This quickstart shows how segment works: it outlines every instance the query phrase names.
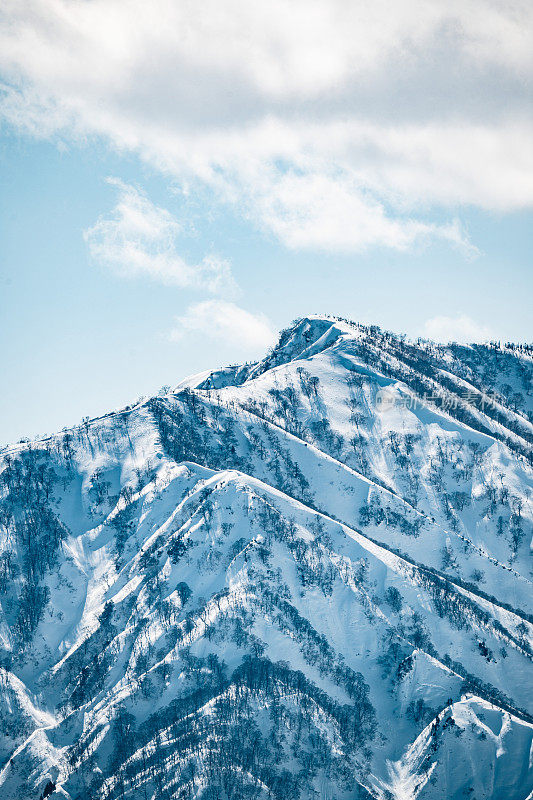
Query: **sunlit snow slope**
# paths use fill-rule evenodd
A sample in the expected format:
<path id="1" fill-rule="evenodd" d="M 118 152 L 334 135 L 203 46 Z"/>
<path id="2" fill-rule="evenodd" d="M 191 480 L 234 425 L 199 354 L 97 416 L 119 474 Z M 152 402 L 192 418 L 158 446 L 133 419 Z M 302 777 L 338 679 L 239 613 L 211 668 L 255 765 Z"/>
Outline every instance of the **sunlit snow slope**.
<path id="1" fill-rule="evenodd" d="M 0 455 L 0 793 L 2 800 L 53 798 L 157 800 L 205 799 L 339 800 L 368 797 L 383 800 L 525 800 L 533 790 L 532 604 L 530 563 L 533 412 L 531 351 L 526 347 L 415 344 L 379 330 L 332 318 L 310 317 L 294 322 L 263 362 L 202 375 L 170 392 L 43 440 L 7 448 Z"/>

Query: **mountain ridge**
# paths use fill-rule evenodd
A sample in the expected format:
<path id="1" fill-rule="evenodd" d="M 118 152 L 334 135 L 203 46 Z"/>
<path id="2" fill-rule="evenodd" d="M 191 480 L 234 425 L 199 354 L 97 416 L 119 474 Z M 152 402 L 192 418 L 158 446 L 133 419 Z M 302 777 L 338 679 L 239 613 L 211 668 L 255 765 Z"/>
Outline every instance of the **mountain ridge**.
<path id="1" fill-rule="evenodd" d="M 295 321 L 263 361 L 192 377 L 172 390 L 39 441 L 0 453 L 0 783 L 5 797 L 131 798 L 365 798 L 406 800 L 469 797 L 526 799 L 533 788 L 529 756 L 533 733 L 530 691 L 533 625 L 530 564 L 531 510 L 531 356 L 528 348 L 420 344 L 345 320 L 314 316 Z"/>

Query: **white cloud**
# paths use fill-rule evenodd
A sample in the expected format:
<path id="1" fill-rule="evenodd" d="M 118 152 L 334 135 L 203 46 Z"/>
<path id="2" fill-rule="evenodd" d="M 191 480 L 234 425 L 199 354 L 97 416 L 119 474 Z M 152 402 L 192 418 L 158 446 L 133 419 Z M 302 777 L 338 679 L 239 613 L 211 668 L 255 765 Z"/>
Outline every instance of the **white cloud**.
<path id="1" fill-rule="evenodd" d="M 206 256 L 197 264 L 190 264 L 176 251 L 176 240 L 180 233 L 180 226 L 177 220 L 168 210 L 154 205 L 140 189 L 115 179 L 108 179 L 119 191 L 119 200 L 110 216 L 101 216 L 95 224 L 84 233 L 92 258 L 124 277 L 148 276 L 165 284 L 204 289 L 217 294 L 235 294 L 237 288 L 228 262 L 215 256 Z"/>
<path id="2" fill-rule="evenodd" d="M 446 316 L 437 316 L 426 321 L 423 327 L 423 336 L 432 340 L 445 343 L 453 341 L 466 344 L 477 342 L 477 343 L 489 341 L 495 337 L 489 326 L 478 323 L 466 315 L 462 314 L 454 317 Z"/>
<path id="3" fill-rule="evenodd" d="M 275 334 L 267 318 L 262 314 L 255 315 L 232 303 L 215 299 L 204 301 L 191 305 L 184 314 L 176 319 L 176 326 L 170 334 L 171 341 L 180 341 L 190 333 L 205 335 L 209 339 L 229 344 L 235 349 L 253 356 L 261 356 L 265 350 L 275 342 Z"/>
<path id="4" fill-rule="evenodd" d="M 438 225 L 404 217 L 392 216 L 386 212 L 384 205 L 369 192 L 364 190 L 353 177 L 345 174 L 300 174 L 292 172 L 274 175 L 274 181 L 262 186 L 256 181 L 253 186 L 253 201 L 251 205 L 258 222 L 291 249 L 313 249 L 334 252 L 357 252 L 378 245 L 406 251 L 415 245 L 439 237 L 461 248 L 471 255 L 476 251 L 469 243 L 458 222 Z"/>
<path id="5" fill-rule="evenodd" d="M 530 45 L 533 7 L 527 0 L 409 0 L 362 2 L 347 0 L 274 0 L 267 4 L 210 0 L 197 4 L 166 0 L 97 0 L 81 3 L 70 0 L 5 0 L 0 21 L 0 70 L 4 76 L 3 118 L 37 135 L 72 137 L 104 136 L 116 147 L 134 151 L 171 176 L 208 190 L 212 201 L 229 203 L 290 247 L 353 250 L 376 245 L 404 249 L 435 237 L 466 244 L 458 224 L 435 222 L 467 205 L 506 212 L 533 206 L 533 125 L 529 111 L 533 49 Z"/>

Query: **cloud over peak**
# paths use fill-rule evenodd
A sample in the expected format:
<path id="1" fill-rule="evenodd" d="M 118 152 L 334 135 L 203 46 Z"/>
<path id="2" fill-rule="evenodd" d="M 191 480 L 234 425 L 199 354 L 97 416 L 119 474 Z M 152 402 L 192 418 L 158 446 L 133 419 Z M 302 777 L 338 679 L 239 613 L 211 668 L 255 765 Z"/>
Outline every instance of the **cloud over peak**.
<path id="1" fill-rule="evenodd" d="M 530 116 L 533 7 L 524 0 L 509 3 L 498 0 L 399 0 L 395 3 L 336 0 L 275 0 L 263 5 L 238 0 L 185 3 L 174 0 L 93 0 L 81 3 L 70 0 L 6 0 L 0 20 L 0 71 L 4 77 L 3 116 L 12 124 L 43 136 L 105 137 L 111 144 L 137 153 L 170 176 L 198 185 L 213 204 L 226 204 L 289 247 L 355 252 L 374 245 L 403 250 L 435 238 L 470 248 L 455 222 L 435 222 L 448 214 L 452 221 L 466 205 L 506 212 L 533 206 L 533 124 Z"/>
<path id="2" fill-rule="evenodd" d="M 199 335 L 231 345 L 232 349 L 253 356 L 263 355 L 265 350 L 275 343 L 275 334 L 271 325 L 265 315 L 251 313 L 233 303 L 216 299 L 203 301 L 189 306 L 184 314 L 177 317 L 175 326 L 170 335 L 171 341 L 181 341 L 189 334 Z"/>

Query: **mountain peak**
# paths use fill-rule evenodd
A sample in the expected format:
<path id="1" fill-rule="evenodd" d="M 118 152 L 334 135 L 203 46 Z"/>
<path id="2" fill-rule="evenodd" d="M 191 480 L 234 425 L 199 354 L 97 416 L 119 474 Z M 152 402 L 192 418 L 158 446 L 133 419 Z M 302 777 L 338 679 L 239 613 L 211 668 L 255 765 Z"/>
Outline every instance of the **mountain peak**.
<path id="1" fill-rule="evenodd" d="M 369 800 L 463 800 L 467 796 L 524 800 L 533 789 L 529 755 L 533 740 L 533 709 L 529 690 L 533 627 L 529 543 L 531 536 L 531 359 L 518 352 L 492 348 L 439 348 L 336 318 L 310 316 L 294 321 L 262 362 L 198 375 L 173 391 L 0 456 L 0 786 L 5 800 L 60 795 L 68 799 L 239 800 L 312 800 L 318 796 Z"/>

